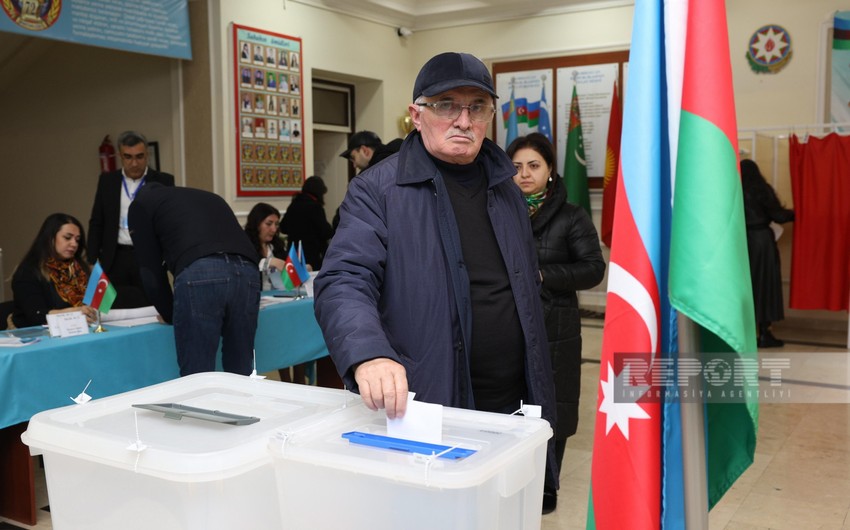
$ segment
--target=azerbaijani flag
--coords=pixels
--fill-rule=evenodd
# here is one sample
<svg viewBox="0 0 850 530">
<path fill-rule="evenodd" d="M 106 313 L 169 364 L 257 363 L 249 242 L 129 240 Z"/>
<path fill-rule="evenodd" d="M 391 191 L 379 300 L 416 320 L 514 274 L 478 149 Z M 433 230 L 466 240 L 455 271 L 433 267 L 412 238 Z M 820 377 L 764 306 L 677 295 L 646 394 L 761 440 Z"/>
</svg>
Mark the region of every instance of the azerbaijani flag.
<svg viewBox="0 0 850 530">
<path fill-rule="evenodd" d="M 757 363 L 756 333 L 738 156 L 737 130 L 726 15 L 724 0 L 689 1 L 675 185 L 670 264 L 670 298 L 674 307 L 700 327 L 701 352 L 736 352 L 744 363 Z M 713 506 L 753 461 L 758 423 L 758 403 L 755 398 L 742 403 L 709 403 L 705 410 L 709 509 Z M 744 395 L 757 395 L 757 388 L 745 377 Z M 710 48 L 703 45 L 709 40 L 714 43 Z"/>
<path fill-rule="evenodd" d="M 111 283 L 100 265 L 99 261 L 97 261 L 90 274 L 85 294 L 83 300 L 83 304 L 88 305 L 104 314 L 108 313 L 117 295 L 117 291 Z"/>
<path fill-rule="evenodd" d="M 837 11 L 834 16 L 833 25 L 833 50 L 846 50 L 850 49 L 850 11 Z"/>
<path fill-rule="evenodd" d="M 669 327 L 664 317 L 666 297 L 664 237 L 665 209 L 669 209 L 669 166 L 666 145 L 664 75 L 662 55 L 664 47 L 662 0 L 636 0 L 630 54 L 629 94 L 625 101 L 620 165 L 617 173 L 615 210 L 613 216 L 613 239 L 619 243 L 611 248 L 598 394 L 587 524 L 588 529 L 621 530 L 659 530 L 661 517 L 661 407 L 657 400 L 625 402 L 614 398 L 614 388 L 626 374 L 616 372 L 615 353 L 644 353 L 656 358 L 668 342 Z"/>
<path fill-rule="evenodd" d="M 290 247 L 285 263 L 285 268 L 281 275 L 285 289 L 290 290 L 295 288 L 301 285 L 309 279 L 309 272 L 296 251 L 294 241 Z"/>
<path fill-rule="evenodd" d="M 678 402 L 616 402 L 611 398 L 612 382 L 625 376 L 615 370 L 614 353 L 648 353 L 654 357 L 677 355 L 676 311 L 699 325 L 702 352 L 737 351 L 743 359 L 754 357 L 755 331 L 737 156 L 737 140 L 724 0 L 677 1 L 637 0 L 635 5 L 629 86 L 624 110 L 620 165 L 617 176 L 612 248 L 598 400 L 587 527 L 609 530 L 683 528 L 681 423 Z M 753 460 L 758 404 L 752 403 L 707 403 L 705 416 L 708 506 L 712 507 Z M 709 49 L 699 45 L 708 39 L 719 44 Z"/>
<path fill-rule="evenodd" d="M 609 118 L 609 125 L 607 141 L 603 187 L 603 195 L 600 236 L 603 243 L 610 248 L 613 225 L 613 217 L 615 204 L 617 175 L 619 164 L 620 148 L 622 129 L 622 116 L 616 80 L 614 81 L 611 108 Z"/>
<path fill-rule="evenodd" d="M 568 201 L 584 208 L 589 216 L 591 213 L 587 176 L 586 160 L 583 139 L 578 97 L 575 85 L 574 84 L 572 94 L 570 110 L 563 176 L 566 185 Z"/>
</svg>

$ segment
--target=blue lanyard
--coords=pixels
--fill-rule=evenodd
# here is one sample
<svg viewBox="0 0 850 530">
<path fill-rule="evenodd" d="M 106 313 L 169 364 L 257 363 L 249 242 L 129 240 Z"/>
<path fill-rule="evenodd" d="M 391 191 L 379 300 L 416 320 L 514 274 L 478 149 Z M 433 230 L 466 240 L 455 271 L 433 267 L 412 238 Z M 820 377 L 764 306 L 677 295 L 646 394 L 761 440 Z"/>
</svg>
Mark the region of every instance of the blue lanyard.
<svg viewBox="0 0 850 530">
<path fill-rule="evenodd" d="M 122 182 L 124 190 L 128 198 L 129 198 L 132 202 L 140 189 L 145 183 L 146 175 L 142 177 L 139 185 L 131 195 L 126 182 L 126 177 L 122 177 Z"/>
</svg>

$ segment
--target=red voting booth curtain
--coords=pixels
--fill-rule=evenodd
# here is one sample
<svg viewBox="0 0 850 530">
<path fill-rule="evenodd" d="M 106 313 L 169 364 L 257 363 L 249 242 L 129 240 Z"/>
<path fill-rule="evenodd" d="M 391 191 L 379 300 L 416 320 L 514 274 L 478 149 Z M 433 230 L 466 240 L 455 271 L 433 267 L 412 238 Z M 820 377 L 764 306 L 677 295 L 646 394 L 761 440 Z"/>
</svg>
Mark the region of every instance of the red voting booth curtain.
<svg viewBox="0 0 850 530">
<path fill-rule="evenodd" d="M 833 133 L 823 138 L 810 137 L 806 143 L 802 143 L 795 134 L 790 137 L 790 161 L 792 190 L 796 217 L 792 253 L 790 307 L 797 309 L 847 310 L 850 298 L 850 138 Z"/>
</svg>

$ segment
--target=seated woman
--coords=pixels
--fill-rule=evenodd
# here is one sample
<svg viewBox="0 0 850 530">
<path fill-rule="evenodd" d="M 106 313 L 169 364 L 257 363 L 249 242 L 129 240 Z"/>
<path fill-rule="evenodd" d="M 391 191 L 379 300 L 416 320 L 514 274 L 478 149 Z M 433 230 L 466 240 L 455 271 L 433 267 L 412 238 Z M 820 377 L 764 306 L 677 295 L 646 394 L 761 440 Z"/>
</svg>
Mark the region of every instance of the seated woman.
<svg viewBox="0 0 850 530">
<path fill-rule="evenodd" d="M 81 223 L 71 215 L 56 212 L 46 218 L 30 248 L 12 275 L 12 288 L 15 306 L 14 312 L 10 316 L 9 328 L 34 326 L 46 324 L 46 314 L 82 311 L 89 322 L 95 322 L 97 310 L 83 304 L 90 269 L 85 258 L 85 234 Z"/>
<path fill-rule="evenodd" d="M 285 259 L 287 254 L 286 245 L 280 236 L 279 229 L 281 216 L 279 210 L 270 204 L 260 202 L 256 204 L 249 213 L 245 227 L 245 231 L 256 249 L 261 259 L 259 267 L 262 275 L 262 290 L 272 290 L 271 275 L 280 275 L 285 267 Z M 305 382 L 307 363 L 295 366 L 279 369 L 280 381 L 303 383 Z"/>
</svg>

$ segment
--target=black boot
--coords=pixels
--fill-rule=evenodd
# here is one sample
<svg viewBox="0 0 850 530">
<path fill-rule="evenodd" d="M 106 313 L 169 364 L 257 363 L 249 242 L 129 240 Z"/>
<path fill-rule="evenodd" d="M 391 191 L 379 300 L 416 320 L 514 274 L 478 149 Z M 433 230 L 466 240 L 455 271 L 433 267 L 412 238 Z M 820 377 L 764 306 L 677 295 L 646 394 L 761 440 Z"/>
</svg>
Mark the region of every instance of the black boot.
<svg viewBox="0 0 850 530">
<path fill-rule="evenodd" d="M 557 491 L 546 488 L 544 490 L 542 502 L 542 515 L 548 514 L 556 510 L 557 504 Z"/>
<path fill-rule="evenodd" d="M 770 327 L 770 323 L 759 323 L 759 335 L 757 341 L 757 346 L 760 348 L 772 348 L 784 346 L 784 342 L 771 334 Z"/>
</svg>

